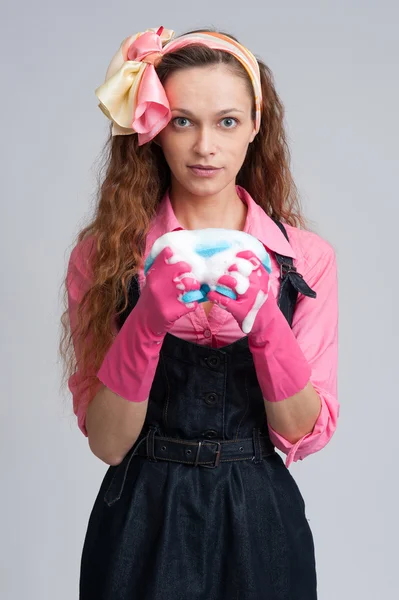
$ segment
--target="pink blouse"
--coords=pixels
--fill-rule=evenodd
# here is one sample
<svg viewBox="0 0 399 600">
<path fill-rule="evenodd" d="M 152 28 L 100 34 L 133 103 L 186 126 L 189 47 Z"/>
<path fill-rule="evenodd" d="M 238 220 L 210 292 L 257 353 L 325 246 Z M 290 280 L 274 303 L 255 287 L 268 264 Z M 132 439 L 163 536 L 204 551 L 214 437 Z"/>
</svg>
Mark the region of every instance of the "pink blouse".
<svg viewBox="0 0 399 600">
<path fill-rule="evenodd" d="M 274 222 L 242 187 L 236 186 L 238 195 L 247 206 L 247 213 L 244 231 L 258 238 L 269 251 L 272 265 L 271 288 L 277 297 L 279 286 L 279 268 L 274 256 L 274 252 L 293 258 L 298 271 L 317 294 L 316 300 L 299 294 L 293 318 L 292 330 L 312 370 L 310 381 L 320 396 L 322 408 L 312 431 L 293 444 L 275 431 L 268 424 L 270 438 L 276 447 L 287 455 L 286 466 L 322 449 L 331 438 L 336 428 L 340 405 L 337 399 L 338 333 L 338 297 L 337 272 L 335 251 L 330 244 L 314 233 L 285 224 L 289 239 L 289 243 Z M 201 304 L 196 311 L 180 318 L 171 329 L 171 334 L 195 343 L 218 348 L 232 343 L 244 335 L 234 318 L 229 312 L 214 305 L 207 317 Z M 68 268 L 68 285 L 69 313 L 72 325 L 75 319 L 78 302 L 90 282 L 87 264 L 87 255 L 92 245 L 89 238 L 73 249 Z M 161 202 L 146 239 L 145 259 L 156 239 L 163 234 L 183 228 L 177 220 L 167 192 Z M 78 424 L 83 433 L 88 436 L 84 423 L 88 400 L 84 391 L 84 383 L 78 371 L 70 377 L 68 384 L 73 396 L 74 411 L 78 418 Z M 144 280 L 143 267 L 139 272 L 139 282 L 142 287 Z"/>
</svg>

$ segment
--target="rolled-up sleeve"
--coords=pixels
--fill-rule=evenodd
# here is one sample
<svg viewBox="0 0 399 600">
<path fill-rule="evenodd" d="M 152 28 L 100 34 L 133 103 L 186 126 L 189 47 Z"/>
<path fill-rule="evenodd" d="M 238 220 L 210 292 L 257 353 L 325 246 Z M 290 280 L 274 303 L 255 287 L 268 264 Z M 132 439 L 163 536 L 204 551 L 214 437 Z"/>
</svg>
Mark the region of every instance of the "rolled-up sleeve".
<svg viewBox="0 0 399 600">
<path fill-rule="evenodd" d="M 75 331 L 77 323 L 77 314 L 79 305 L 84 295 L 91 285 L 91 273 L 89 260 L 91 252 L 93 251 L 93 239 L 88 238 L 74 247 L 70 256 L 67 273 L 68 311 L 75 355 L 77 362 L 77 368 L 73 374 L 68 378 L 68 387 L 72 395 L 74 412 L 77 418 L 79 428 L 86 437 L 88 437 L 85 422 L 87 408 L 90 401 L 101 386 L 101 382 L 97 379 L 97 387 L 93 388 L 89 384 L 93 382 L 93 378 L 96 374 L 95 368 L 89 366 L 83 373 L 80 367 L 81 351 Z"/>
<path fill-rule="evenodd" d="M 292 330 L 311 368 L 311 374 L 310 381 L 320 397 L 321 403 L 321 409 L 313 430 L 293 444 L 275 431 L 268 425 L 270 437 L 277 448 L 287 455 L 286 464 L 287 468 L 292 463 L 320 450 L 329 442 L 336 428 L 340 405 L 337 396 L 338 340 L 338 287 L 336 257 L 334 249 L 327 242 L 323 242 L 324 250 L 320 257 L 306 273 L 302 273 L 306 282 L 318 294 L 316 299 L 299 295 L 293 319 Z"/>
</svg>

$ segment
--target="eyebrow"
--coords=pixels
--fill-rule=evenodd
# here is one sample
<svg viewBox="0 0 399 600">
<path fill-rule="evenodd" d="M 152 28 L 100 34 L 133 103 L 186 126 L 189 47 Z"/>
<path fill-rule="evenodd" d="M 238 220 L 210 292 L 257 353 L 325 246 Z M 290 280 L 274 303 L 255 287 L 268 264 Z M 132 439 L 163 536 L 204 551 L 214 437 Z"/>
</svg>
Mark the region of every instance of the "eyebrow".
<svg viewBox="0 0 399 600">
<path fill-rule="evenodd" d="M 226 109 L 219 111 L 216 115 L 216 116 L 220 116 L 231 113 L 232 112 L 238 112 L 242 113 L 245 112 L 241 110 L 236 108 L 228 108 L 230 109 Z M 173 108 L 172 111 L 178 111 L 186 114 L 192 117 L 195 115 L 190 111 L 190 110 L 182 108 Z"/>
</svg>

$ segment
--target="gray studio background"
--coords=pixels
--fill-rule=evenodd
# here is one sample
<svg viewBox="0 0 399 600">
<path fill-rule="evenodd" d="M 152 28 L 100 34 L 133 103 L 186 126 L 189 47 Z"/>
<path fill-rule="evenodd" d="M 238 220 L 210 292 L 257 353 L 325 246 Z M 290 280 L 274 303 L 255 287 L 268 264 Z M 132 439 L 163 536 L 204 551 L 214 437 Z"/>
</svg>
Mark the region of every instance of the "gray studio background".
<svg viewBox="0 0 399 600">
<path fill-rule="evenodd" d="M 327 448 L 290 467 L 304 495 L 316 545 L 320 600 L 393 600 L 399 597 L 397 577 L 398 547 L 398 486 L 397 482 L 398 422 L 397 309 L 398 287 L 397 208 L 398 194 L 398 4 L 393 1 L 314 1 L 178 2 L 137 3 L 117 0 L 1 2 L 1 87 L 1 364 L 0 445 L 1 461 L 0 526 L 0 598 L 6 600 L 77 600 L 80 556 L 89 515 L 107 466 L 93 455 L 73 416 L 69 397 L 59 394 L 60 369 L 57 353 L 59 335 L 60 289 L 74 236 L 90 215 L 95 183 L 95 164 L 109 126 L 98 107 L 94 90 L 103 80 L 108 63 L 123 39 L 134 32 L 163 25 L 180 33 L 190 28 L 213 25 L 234 34 L 273 69 L 278 90 L 284 102 L 295 176 L 305 210 L 315 229 L 336 248 L 339 268 L 340 324 L 339 400 L 342 405 L 338 430 Z"/>
</svg>

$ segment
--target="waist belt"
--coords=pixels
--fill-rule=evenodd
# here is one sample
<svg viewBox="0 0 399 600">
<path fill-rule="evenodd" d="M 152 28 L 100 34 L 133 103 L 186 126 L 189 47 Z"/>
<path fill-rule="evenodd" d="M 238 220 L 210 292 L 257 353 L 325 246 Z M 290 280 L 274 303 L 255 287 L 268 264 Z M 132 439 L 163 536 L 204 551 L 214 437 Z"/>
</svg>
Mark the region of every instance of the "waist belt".
<svg viewBox="0 0 399 600">
<path fill-rule="evenodd" d="M 259 429 L 254 429 L 251 438 L 235 440 L 216 440 L 206 439 L 198 441 L 166 437 L 156 435 L 157 428 L 151 426 L 149 432 L 143 437 L 139 438 L 138 442 L 133 451 L 134 455 L 145 457 L 154 462 L 163 460 L 195 466 L 202 466 L 208 468 L 216 468 L 220 463 L 244 460 L 251 460 L 258 464 L 265 457 L 275 454 L 275 447 L 269 438 L 260 434 Z"/>
<path fill-rule="evenodd" d="M 269 437 L 261 435 L 259 429 L 253 429 L 253 434 L 251 438 L 236 440 L 216 440 L 206 439 L 199 441 L 165 437 L 157 435 L 157 427 L 151 425 L 147 434 L 141 435 L 120 464 L 114 467 L 110 467 L 114 472 L 103 500 L 110 506 L 117 502 L 122 495 L 130 463 L 134 456 L 146 457 L 149 461 L 168 461 L 180 463 L 192 466 L 201 466 L 207 468 L 215 468 L 224 462 L 251 460 L 255 464 L 260 464 L 265 457 L 276 454 L 275 448 Z"/>
</svg>

